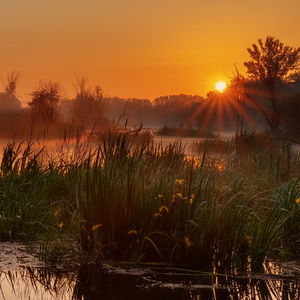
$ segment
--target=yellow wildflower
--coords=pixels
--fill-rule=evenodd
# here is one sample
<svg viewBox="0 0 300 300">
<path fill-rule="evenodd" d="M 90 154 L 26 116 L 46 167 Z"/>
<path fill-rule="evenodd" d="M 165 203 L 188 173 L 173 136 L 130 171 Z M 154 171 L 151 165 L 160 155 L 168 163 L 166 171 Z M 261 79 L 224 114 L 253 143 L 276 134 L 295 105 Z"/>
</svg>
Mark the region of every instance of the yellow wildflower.
<svg viewBox="0 0 300 300">
<path fill-rule="evenodd" d="M 299 198 L 295 200 L 296 203 L 300 205 L 300 198 Z"/>
<path fill-rule="evenodd" d="M 184 239 L 186 247 L 190 248 L 189 247 L 193 244 L 192 243 L 186 235 Z"/>
<path fill-rule="evenodd" d="M 99 225 L 95 225 L 92 227 L 92 231 L 96 230 L 102 226 L 102 224 L 97 224 Z"/>
<path fill-rule="evenodd" d="M 63 221 L 62 220 L 60 224 L 57 224 L 60 229 L 62 229 L 63 225 Z"/>
<path fill-rule="evenodd" d="M 57 217 L 61 209 L 60 207 L 59 210 L 58 208 L 54 214 L 55 217 Z"/>
<path fill-rule="evenodd" d="M 126 236 L 137 235 L 137 231 L 136 230 L 132 230 L 128 232 L 127 234 L 128 235 Z"/>
<path fill-rule="evenodd" d="M 154 217 L 155 215 L 155 218 L 163 217 L 162 216 L 160 213 L 155 213 Z"/>
<path fill-rule="evenodd" d="M 176 193 L 176 196 L 182 199 L 183 198 L 181 193 Z"/>
<path fill-rule="evenodd" d="M 178 179 L 173 183 L 176 184 L 183 185 L 185 182 L 186 181 L 182 179 L 178 180 Z"/>
<path fill-rule="evenodd" d="M 191 205 L 192 204 L 194 200 L 195 196 L 196 195 L 192 194 L 190 200 Z"/>
<path fill-rule="evenodd" d="M 163 205 L 163 207 L 162 205 L 159 209 L 159 213 L 168 213 L 169 211 L 167 207 Z"/>
</svg>

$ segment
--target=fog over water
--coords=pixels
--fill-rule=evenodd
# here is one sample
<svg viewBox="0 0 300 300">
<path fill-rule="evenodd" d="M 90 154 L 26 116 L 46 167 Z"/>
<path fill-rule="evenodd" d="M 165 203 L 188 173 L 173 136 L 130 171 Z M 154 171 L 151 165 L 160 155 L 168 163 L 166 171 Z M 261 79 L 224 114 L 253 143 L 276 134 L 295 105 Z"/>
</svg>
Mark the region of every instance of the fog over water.
<svg viewBox="0 0 300 300">
<path fill-rule="evenodd" d="M 175 143 L 180 143 L 186 154 L 191 155 L 196 155 L 196 153 L 192 151 L 191 147 L 192 147 L 193 143 L 202 139 L 198 138 L 184 137 L 162 136 L 154 135 L 154 139 L 153 141 L 156 146 L 160 146 L 164 149 L 170 145 L 172 145 Z M 48 154 L 50 154 L 55 157 L 55 155 L 63 143 L 63 139 L 50 139 L 48 140 L 44 140 L 41 142 L 37 141 L 35 145 L 37 148 L 44 147 Z M 8 143 L 12 143 L 14 141 L 11 139 L 0 139 L 0 159 L 2 159 L 4 149 Z M 220 136 L 225 138 L 229 138 L 234 136 L 234 132 L 221 132 Z M 69 142 L 68 146 L 75 145 L 76 140 Z M 97 147 L 97 144 L 94 143 L 90 145 L 93 147 Z"/>
<path fill-rule="evenodd" d="M 180 143 L 182 147 L 187 155 L 193 155 L 197 156 L 202 154 L 196 153 L 192 150 L 192 146 L 194 142 L 201 140 L 201 138 L 182 137 L 162 136 L 154 135 L 154 144 L 161 146 L 163 149 L 170 145 L 174 144 L 176 142 Z M 41 147 L 45 147 L 46 152 L 53 157 L 55 157 L 57 153 L 61 154 L 60 148 L 63 143 L 63 139 L 50 139 L 48 140 L 44 140 L 43 143 L 39 142 L 35 143 L 37 148 Z M 0 139 L 0 160 L 2 159 L 5 146 L 13 141 L 12 139 Z M 233 132 L 221 132 L 216 134 L 223 138 L 230 138 L 234 137 L 235 133 Z M 293 143 L 293 149 L 300 153 L 300 144 Z M 72 147 L 72 143 L 75 145 L 75 139 L 73 142 L 71 141 L 68 145 L 69 148 Z M 93 143 L 91 146 L 96 148 L 97 144 Z"/>
</svg>

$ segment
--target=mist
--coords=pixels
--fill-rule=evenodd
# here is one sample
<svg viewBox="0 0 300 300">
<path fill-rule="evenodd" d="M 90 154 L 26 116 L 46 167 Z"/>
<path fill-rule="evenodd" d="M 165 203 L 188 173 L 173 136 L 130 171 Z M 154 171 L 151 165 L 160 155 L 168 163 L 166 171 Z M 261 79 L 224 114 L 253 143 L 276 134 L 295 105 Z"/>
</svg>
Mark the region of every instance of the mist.
<svg viewBox="0 0 300 300">
<path fill-rule="evenodd" d="M 64 97 L 62 86 L 57 82 L 47 81 L 39 81 L 31 95 L 31 100 L 26 107 L 22 107 L 21 100 L 16 95 L 17 84 L 20 76 L 11 77 L 11 83 L 9 79 L 0 95 L 0 138 L 24 138 L 29 137 L 42 138 L 54 138 L 73 137 L 89 133 L 100 134 L 109 130 L 124 129 L 125 126 L 130 129 L 142 127 L 146 129 L 158 130 L 164 127 L 193 130 L 204 132 L 235 132 L 238 125 L 242 126 L 242 130 L 255 131 L 267 129 L 267 125 L 262 115 L 248 102 L 244 102 L 242 107 L 237 106 L 237 94 L 234 87 L 229 86 L 223 94 L 216 91 L 211 91 L 204 97 L 197 95 L 184 95 L 186 94 L 160 96 L 151 101 L 147 99 L 108 97 L 104 96 L 100 86 L 91 84 L 85 77 L 76 78 L 75 89 L 76 93 L 73 98 Z M 298 109 L 300 84 L 298 83 L 288 89 L 284 98 L 290 101 L 284 101 L 283 113 L 286 117 L 285 128 L 294 134 L 297 134 Z M 15 84 L 13 89 L 9 91 L 7 87 L 11 85 Z M 263 101 L 264 93 L 260 90 L 260 96 Z"/>
</svg>

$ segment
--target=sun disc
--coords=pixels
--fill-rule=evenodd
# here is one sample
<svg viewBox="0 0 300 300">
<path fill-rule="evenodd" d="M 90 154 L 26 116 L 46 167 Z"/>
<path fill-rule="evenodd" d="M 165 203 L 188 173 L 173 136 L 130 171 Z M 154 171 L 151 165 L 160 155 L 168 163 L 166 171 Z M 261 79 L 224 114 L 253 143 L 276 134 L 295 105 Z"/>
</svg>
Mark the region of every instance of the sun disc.
<svg viewBox="0 0 300 300">
<path fill-rule="evenodd" d="M 217 83 L 216 88 L 221 94 L 226 87 L 226 84 L 223 82 L 219 82 L 220 83 Z"/>
</svg>

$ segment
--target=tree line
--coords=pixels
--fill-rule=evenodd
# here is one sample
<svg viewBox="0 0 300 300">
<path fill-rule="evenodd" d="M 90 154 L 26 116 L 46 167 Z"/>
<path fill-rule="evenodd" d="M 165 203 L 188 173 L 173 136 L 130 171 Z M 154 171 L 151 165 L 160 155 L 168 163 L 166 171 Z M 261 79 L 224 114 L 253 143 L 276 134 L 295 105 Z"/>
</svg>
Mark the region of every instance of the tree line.
<svg viewBox="0 0 300 300">
<path fill-rule="evenodd" d="M 236 67 L 229 84 L 222 94 L 214 90 L 207 93 L 205 97 L 197 95 L 170 95 L 158 97 L 152 101 L 148 99 L 105 97 L 100 86 L 91 84 L 86 77 L 76 77 L 74 84 L 75 95 L 72 99 L 64 98 L 61 85 L 57 82 L 49 81 L 40 81 L 31 94 L 31 99 L 26 107 L 22 107 L 20 102 L 16 95 L 17 86 L 21 78 L 20 72 L 13 71 L 2 80 L 4 90 L 0 94 L 0 135 L 7 137 L 26 137 L 30 136 L 39 137 L 61 137 L 66 134 L 71 137 L 89 133 L 97 133 L 112 129 L 121 128 L 126 125 L 132 127 L 159 128 L 166 126 L 177 128 L 197 129 L 202 131 L 235 131 L 268 129 L 275 134 L 283 133 L 295 136 L 300 136 L 300 48 L 294 48 L 286 45 L 273 37 L 269 36 L 263 41 L 259 38 L 258 43 L 247 49 L 251 59 L 244 63 L 247 71 L 245 75 L 241 74 Z"/>
</svg>

